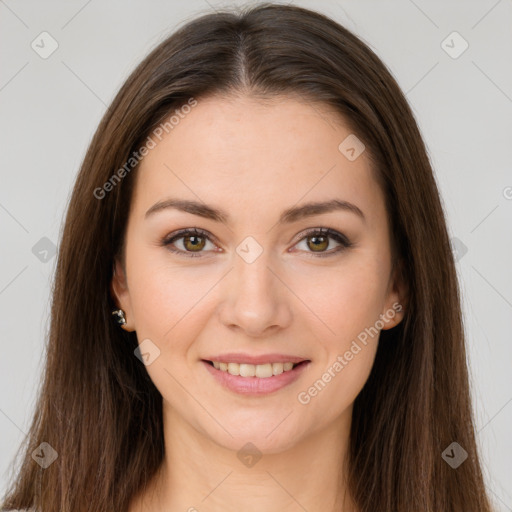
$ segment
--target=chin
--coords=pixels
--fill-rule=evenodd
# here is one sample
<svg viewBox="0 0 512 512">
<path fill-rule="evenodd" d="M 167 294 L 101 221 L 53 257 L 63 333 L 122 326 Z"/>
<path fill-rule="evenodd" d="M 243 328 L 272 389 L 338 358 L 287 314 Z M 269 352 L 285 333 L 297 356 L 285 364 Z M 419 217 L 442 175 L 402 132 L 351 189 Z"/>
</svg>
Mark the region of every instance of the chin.
<svg viewBox="0 0 512 512">
<path fill-rule="evenodd" d="M 299 433 L 297 428 L 292 428 L 293 432 L 290 429 L 291 425 L 286 425 L 286 414 L 278 417 L 272 415 L 272 421 L 254 421 L 249 427 L 245 426 L 241 429 L 239 423 L 235 426 L 228 423 L 222 423 L 225 427 L 229 434 L 220 428 L 214 432 L 207 432 L 206 434 L 214 442 L 223 448 L 237 452 L 237 456 L 241 456 L 252 451 L 263 454 L 276 454 L 289 450 L 303 437 L 303 433 Z"/>
</svg>

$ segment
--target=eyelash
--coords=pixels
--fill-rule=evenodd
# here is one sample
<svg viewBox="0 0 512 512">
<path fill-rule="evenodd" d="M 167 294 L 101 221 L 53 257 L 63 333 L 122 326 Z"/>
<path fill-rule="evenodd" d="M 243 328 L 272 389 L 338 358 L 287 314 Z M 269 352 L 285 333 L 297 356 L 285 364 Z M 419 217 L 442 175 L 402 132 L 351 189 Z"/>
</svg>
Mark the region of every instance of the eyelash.
<svg viewBox="0 0 512 512">
<path fill-rule="evenodd" d="M 309 252 L 309 256 L 314 257 L 329 257 L 337 254 L 354 245 L 342 234 L 329 228 L 314 228 L 304 232 L 302 238 L 299 239 L 295 245 L 302 241 L 309 236 L 327 236 L 342 244 L 335 249 L 328 252 L 320 253 Z M 195 253 L 174 248 L 170 245 L 175 241 L 185 237 L 185 235 L 191 235 L 200 237 L 212 242 L 211 238 L 208 232 L 197 228 L 191 229 L 187 228 L 179 231 L 162 240 L 162 245 L 166 247 L 170 251 L 186 257 L 202 257 L 201 252 Z"/>
</svg>

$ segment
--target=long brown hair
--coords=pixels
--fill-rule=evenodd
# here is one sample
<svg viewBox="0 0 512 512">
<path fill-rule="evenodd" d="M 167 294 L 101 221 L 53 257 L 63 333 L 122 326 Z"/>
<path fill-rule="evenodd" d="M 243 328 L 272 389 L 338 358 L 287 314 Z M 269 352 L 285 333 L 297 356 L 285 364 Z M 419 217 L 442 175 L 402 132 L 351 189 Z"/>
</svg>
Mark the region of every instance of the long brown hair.
<svg viewBox="0 0 512 512">
<path fill-rule="evenodd" d="M 187 23 L 156 47 L 129 76 L 105 114 L 88 149 L 73 189 L 59 248 L 45 366 L 40 393 L 28 436 L 18 452 L 23 457 L 1 509 L 32 507 L 45 512 L 125 511 L 134 495 L 148 483 L 164 458 L 161 396 L 133 351 L 137 348 L 136 334 L 125 332 L 113 323 L 110 312 L 115 308 L 110 289 L 114 258 L 123 254 L 123 242 L 136 169 L 126 169 L 121 179 L 105 186 L 167 115 L 188 102 L 214 94 L 243 93 L 263 98 L 297 94 L 305 101 L 326 104 L 338 113 L 364 143 L 385 199 L 393 237 L 392 248 L 409 292 L 405 319 L 393 329 L 382 331 L 372 372 L 354 404 L 348 470 L 350 492 L 361 512 L 489 512 L 491 507 L 486 493 L 475 438 L 458 282 L 443 209 L 429 159 L 412 111 L 392 75 L 376 55 L 351 32 L 320 13 L 294 6 L 262 4 L 243 9 L 205 14 Z M 44 470 L 31 455 L 45 441 L 58 453 L 56 460 Z M 469 454 L 466 460 L 454 470 L 442 454 L 455 441 Z"/>
</svg>

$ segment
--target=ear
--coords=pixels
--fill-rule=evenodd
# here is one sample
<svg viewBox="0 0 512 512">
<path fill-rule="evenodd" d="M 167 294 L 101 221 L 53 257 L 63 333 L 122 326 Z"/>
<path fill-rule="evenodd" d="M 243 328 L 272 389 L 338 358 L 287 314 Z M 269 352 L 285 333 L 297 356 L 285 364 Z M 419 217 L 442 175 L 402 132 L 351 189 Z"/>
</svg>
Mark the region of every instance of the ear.
<svg viewBox="0 0 512 512">
<path fill-rule="evenodd" d="M 408 304 L 408 286 L 404 276 L 403 261 L 399 260 L 395 267 L 391 277 L 388 292 L 383 310 L 380 317 L 384 325 L 382 329 L 385 330 L 393 328 L 403 320 Z"/>
<path fill-rule="evenodd" d="M 110 286 L 111 295 L 118 308 L 123 310 L 125 314 L 126 322 L 122 327 L 125 331 L 133 332 L 135 329 L 133 318 L 129 289 L 127 284 L 126 273 L 120 261 L 117 258 L 114 263 L 113 274 L 112 280 Z"/>
</svg>

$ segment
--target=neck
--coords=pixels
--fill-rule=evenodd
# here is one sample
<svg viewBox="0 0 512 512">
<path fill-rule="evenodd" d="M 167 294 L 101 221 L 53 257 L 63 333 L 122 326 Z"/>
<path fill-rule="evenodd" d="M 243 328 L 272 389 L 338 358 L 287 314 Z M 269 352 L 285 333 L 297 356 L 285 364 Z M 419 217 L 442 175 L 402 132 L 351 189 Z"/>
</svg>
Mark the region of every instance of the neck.
<svg viewBox="0 0 512 512">
<path fill-rule="evenodd" d="M 219 445 L 195 429 L 172 411 L 164 399 L 164 418 L 165 458 L 151 485 L 130 512 L 185 511 L 189 512 L 212 511 L 243 511 L 291 512 L 303 509 L 312 512 L 351 512 L 356 510 L 345 485 L 344 463 L 348 446 L 351 415 L 351 410 L 337 421 L 330 424 L 328 429 L 316 432 L 289 448 L 278 453 L 264 453 L 257 461 Z"/>
</svg>

